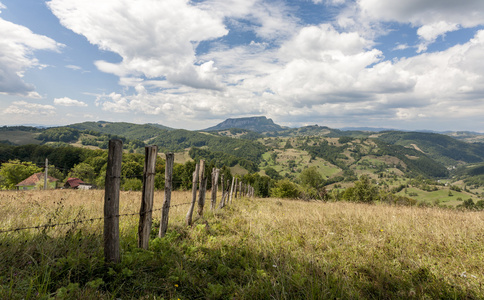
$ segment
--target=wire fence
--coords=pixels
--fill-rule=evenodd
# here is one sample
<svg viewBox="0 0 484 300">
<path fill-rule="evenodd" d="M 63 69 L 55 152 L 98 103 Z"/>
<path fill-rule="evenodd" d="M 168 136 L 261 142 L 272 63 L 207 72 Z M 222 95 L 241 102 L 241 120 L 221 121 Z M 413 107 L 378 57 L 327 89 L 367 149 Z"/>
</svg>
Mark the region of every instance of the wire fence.
<svg viewBox="0 0 484 300">
<path fill-rule="evenodd" d="M 75 220 L 67 222 L 52 224 L 45 224 L 33 226 L 7 229 L 0 229 L 0 234 L 5 233 L 12 232 L 16 232 L 25 230 L 38 229 L 52 228 L 60 226 L 66 226 L 92 222 L 105 219 L 119 217 L 130 216 L 141 215 L 154 212 L 160 211 L 164 208 L 157 208 L 159 209 L 154 209 L 142 212 L 131 213 L 119 214 L 109 217 L 102 217 L 83 219 L 79 220 Z M 187 205 L 191 204 L 191 202 L 182 203 L 171 205 L 168 208 L 172 208 L 180 206 Z"/>
<path fill-rule="evenodd" d="M 48 223 L 34 226 L 27 226 L 0 230 L 1 233 L 17 232 L 27 230 L 53 228 L 60 226 L 65 226 L 93 222 L 99 220 L 104 220 L 104 244 L 105 262 L 120 263 L 119 221 L 113 219 L 126 216 L 134 216 L 139 215 L 138 238 L 138 247 L 148 249 L 150 235 L 152 223 L 152 213 L 156 211 L 162 211 L 161 215 L 159 236 L 163 237 L 167 230 L 169 209 L 180 206 L 191 204 L 185 219 L 187 225 L 191 226 L 193 221 L 192 216 L 198 198 L 198 216 L 203 216 L 208 176 L 204 172 L 205 161 L 201 160 L 196 164 L 192 179 L 192 198 L 189 202 L 170 205 L 172 185 L 178 182 L 188 183 L 188 181 L 173 181 L 173 167 L 174 157 L 173 153 L 166 153 L 165 178 L 165 200 L 162 208 L 153 209 L 153 200 L 155 185 L 155 167 L 157 155 L 157 146 L 149 146 L 145 148 L 145 158 L 141 205 L 140 212 L 119 214 L 119 196 L 121 179 L 122 161 L 122 140 L 111 140 L 109 144 L 108 157 L 105 180 L 104 217 L 89 218 L 51 224 L 49 219 Z M 222 196 L 219 208 L 223 208 L 226 204 L 231 203 L 234 193 L 237 198 L 237 187 L 242 196 L 242 181 L 239 186 L 235 177 L 224 186 L 223 175 L 221 175 L 221 186 Z M 212 195 L 212 210 L 216 208 L 215 202 L 217 197 L 218 177 L 219 170 L 214 168 L 215 173 L 214 182 L 215 189 Z M 253 196 L 255 190 L 248 184 L 243 187 L 247 196 Z"/>
</svg>

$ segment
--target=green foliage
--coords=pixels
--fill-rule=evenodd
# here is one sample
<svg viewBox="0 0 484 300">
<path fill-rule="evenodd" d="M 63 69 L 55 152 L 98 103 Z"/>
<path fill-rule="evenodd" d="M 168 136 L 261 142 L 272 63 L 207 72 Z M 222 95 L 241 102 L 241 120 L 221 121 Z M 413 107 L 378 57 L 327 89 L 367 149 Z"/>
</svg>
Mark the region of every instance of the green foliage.
<svg viewBox="0 0 484 300">
<path fill-rule="evenodd" d="M 198 161 L 202 159 L 209 163 L 213 164 L 215 167 L 219 168 L 223 166 L 228 166 L 232 167 L 238 164 L 250 172 L 257 172 L 258 168 L 257 164 L 252 161 L 229 154 L 222 152 L 214 152 L 204 149 L 194 147 L 189 150 L 190 157 L 196 161 Z"/>
<path fill-rule="evenodd" d="M 324 185 L 324 181 L 321 174 L 318 171 L 316 167 L 310 167 L 303 170 L 300 175 L 300 180 L 302 185 L 308 187 L 315 188 L 313 189 L 318 189 Z"/>
<path fill-rule="evenodd" d="M 282 177 L 275 169 L 271 167 L 267 167 L 266 169 L 265 167 L 265 174 L 268 176 L 272 179 L 277 180 L 282 179 Z"/>
<path fill-rule="evenodd" d="M 87 163 L 83 162 L 82 162 L 73 167 L 70 172 L 68 176 L 69 177 L 78 178 L 87 183 L 93 183 L 96 176 L 97 175 L 95 171 L 94 167 Z"/>
<path fill-rule="evenodd" d="M 56 128 L 51 128 L 47 129 L 41 133 L 38 137 L 38 139 L 43 141 L 46 142 L 66 142 L 66 143 L 79 140 L 78 139 L 80 134 L 78 130 L 67 127 L 54 127 Z"/>
<path fill-rule="evenodd" d="M 283 179 L 276 182 L 275 182 L 274 186 L 271 190 L 271 195 L 272 197 L 281 198 L 289 198 L 293 199 L 298 198 L 299 194 L 300 194 L 299 187 L 294 183 L 288 179 Z"/>
<path fill-rule="evenodd" d="M 354 202 L 371 203 L 378 200 L 378 194 L 379 192 L 377 187 L 372 184 L 368 176 L 362 175 L 359 180 L 355 182 L 353 187 L 350 187 L 346 189 L 343 195 L 343 199 Z"/>
<path fill-rule="evenodd" d="M 141 179 L 135 178 L 126 178 L 128 179 L 124 179 L 122 186 L 121 184 L 121 189 L 125 190 L 126 191 L 140 191 L 142 188 L 143 184 Z"/>
<path fill-rule="evenodd" d="M 42 169 L 34 164 L 30 162 L 22 162 L 19 160 L 11 160 L 2 164 L 0 168 L 0 189 L 14 189 L 16 184 L 24 180 L 30 176 L 41 171 Z"/>
</svg>

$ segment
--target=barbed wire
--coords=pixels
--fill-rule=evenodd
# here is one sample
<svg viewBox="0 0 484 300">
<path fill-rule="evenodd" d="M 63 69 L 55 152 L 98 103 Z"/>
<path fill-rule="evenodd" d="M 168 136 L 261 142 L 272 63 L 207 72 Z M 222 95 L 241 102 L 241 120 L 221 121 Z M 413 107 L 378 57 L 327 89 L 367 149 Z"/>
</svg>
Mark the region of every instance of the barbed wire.
<svg viewBox="0 0 484 300">
<path fill-rule="evenodd" d="M 107 217 L 100 217 L 87 219 L 77 220 L 62 223 L 52 224 L 46 224 L 34 226 L 9 229 L 4 230 L 0 230 L 0 233 L 16 232 L 25 230 L 36 229 L 51 228 L 59 226 L 64 226 L 92 222 L 99 220 L 107 219 L 111 218 L 127 216 L 141 215 L 144 214 L 163 210 L 163 208 L 159 208 L 157 209 L 153 209 L 148 211 L 133 213 L 118 214 L 113 216 Z M 168 206 L 168 208 L 171 208 L 190 204 L 193 202 L 182 203 Z"/>
</svg>

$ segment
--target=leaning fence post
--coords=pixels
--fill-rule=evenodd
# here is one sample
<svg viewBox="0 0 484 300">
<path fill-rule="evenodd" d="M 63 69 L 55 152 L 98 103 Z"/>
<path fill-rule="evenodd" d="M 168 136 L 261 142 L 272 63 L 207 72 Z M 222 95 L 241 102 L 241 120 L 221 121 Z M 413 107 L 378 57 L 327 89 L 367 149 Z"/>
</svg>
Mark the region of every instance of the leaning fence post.
<svg viewBox="0 0 484 300">
<path fill-rule="evenodd" d="M 236 176 L 235 180 L 234 191 L 234 198 L 235 200 L 238 196 L 237 190 L 238 184 L 238 179 Z"/>
<path fill-rule="evenodd" d="M 212 196 L 211 203 L 211 210 L 213 210 L 216 208 L 217 194 L 218 185 L 219 169 L 213 168 L 212 175 L 212 188 L 211 192 Z"/>
<path fill-rule="evenodd" d="M 166 233 L 168 225 L 169 215 L 169 211 L 171 199 L 172 183 L 173 177 L 174 153 L 166 153 L 165 174 L 165 196 L 162 208 L 162 212 L 161 216 L 160 227 L 158 237 L 164 237 Z"/>
<path fill-rule="evenodd" d="M 193 174 L 192 185 L 192 202 L 189 210 L 186 216 L 186 224 L 189 226 L 191 226 L 192 222 L 192 217 L 194 208 L 196 201 L 197 189 L 197 185 L 199 173 L 199 165 L 197 162 L 195 170 Z"/>
<path fill-rule="evenodd" d="M 199 187 L 198 208 L 198 215 L 201 216 L 203 215 L 203 211 L 205 203 L 205 193 L 207 180 L 205 176 L 205 162 L 204 160 L 200 160 L 200 168 Z"/>
<path fill-rule="evenodd" d="M 117 139 L 109 140 L 108 159 L 106 172 L 105 185 L 104 218 L 104 227 L 103 231 L 104 241 L 104 252 L 105 262 L 120 263 L 120 256 L 119 223 L 119 205 L 120 183 L 121 167 L 123 144 L 121 140 Z"/>
<path fill-rule="evenodd" d="M 230 191 L 228 202 L 229 203 L 231 204 L 232 203 L 233 191 L 234 187 L 235 177 L 232 177 L 232 181 Z"/>
<path fill-rule="evenodd" d="M 141 205 L 140 212 L 140 216 L 138 230 L 138 248 L 148 249 L 150 232 L 152 223 L 152 214 L 154 191 L 155 165 L 156 165 L 157 151 L 158 150 L 157 146 L 146 146 L 145 149 L 145 158 L 143 178 L 142 200 Z"/>
</svg>

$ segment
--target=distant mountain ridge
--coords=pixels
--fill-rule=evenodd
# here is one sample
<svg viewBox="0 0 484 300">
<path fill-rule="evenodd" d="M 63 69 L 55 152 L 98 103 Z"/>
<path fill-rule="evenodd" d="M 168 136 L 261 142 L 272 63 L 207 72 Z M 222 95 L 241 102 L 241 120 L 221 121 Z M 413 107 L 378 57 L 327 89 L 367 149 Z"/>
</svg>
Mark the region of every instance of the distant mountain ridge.
<svg viewBox="0 0 484 300">
<path fill-rule="evenodd" d="M 216 125 L 203 130 L 201 131 L 215 131 L 236 128 L 250 130 L 256 132 L 267 132 L 282 131 L 288 128 L 275 124 L 272 119 L 269 119 L 264 116 L 259 116 L 257 117 L 231 118 L 227 119 L 224 121 Z"/>
</svg>

